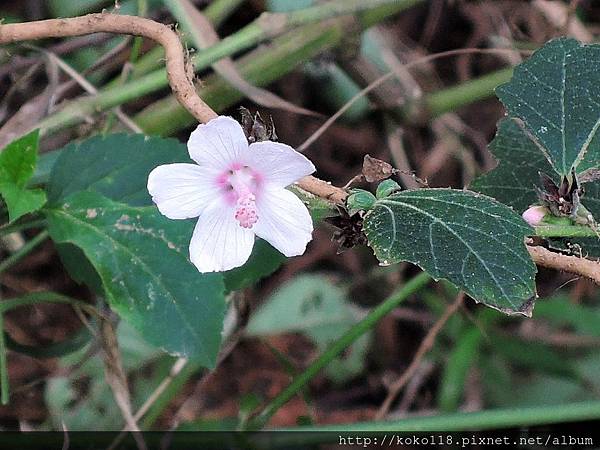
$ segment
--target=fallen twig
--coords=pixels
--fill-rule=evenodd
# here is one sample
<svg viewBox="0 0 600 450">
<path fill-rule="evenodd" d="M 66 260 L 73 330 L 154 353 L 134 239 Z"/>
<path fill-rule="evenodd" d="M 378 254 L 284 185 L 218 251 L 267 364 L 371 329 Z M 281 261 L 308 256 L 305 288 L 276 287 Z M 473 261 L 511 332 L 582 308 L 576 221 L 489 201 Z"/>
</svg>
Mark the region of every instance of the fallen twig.
<svg viewBox="0 0 600 450">
<path fill-rule="evenodd" d="M 427 353 L 433 347 L 437 336 L 451 316 L 459 309 L 464 299 L 464 294 L 462 291 L 456 298 L 454 302 L 447 307 L 443 314 L 436 322 L 427 334 L 420 345 L 413 359 L 408 367 L 396 381 L 389 387 L 387 396 L 382 405 L 375 416 L 375 420 L 381 420 L 388 412 L 394 400 L 402 389 L 421 365 L 422 360 Z"/>
</svg>

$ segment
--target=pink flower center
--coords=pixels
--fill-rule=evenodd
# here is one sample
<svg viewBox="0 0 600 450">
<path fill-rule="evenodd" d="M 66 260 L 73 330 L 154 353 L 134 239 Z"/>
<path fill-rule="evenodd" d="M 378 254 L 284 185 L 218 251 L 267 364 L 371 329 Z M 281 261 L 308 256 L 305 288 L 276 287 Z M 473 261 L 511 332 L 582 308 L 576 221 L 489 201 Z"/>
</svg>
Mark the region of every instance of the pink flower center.
<svg viewBox="0 0 600 450">
<path fill-rule="evenodd" d="M 256 223 L 258 219 L 258 214 L 257 216 L 255 197 L 253 193 L 247 192 L 239 197 L 236 205 L 235 218 L 240 224 L 244 228 L 251 228 Z"/>
<path fill-rule="evenodd" d="M 247 166 L 239 164 L 234 164 L 230 169 L 223 173 L 218 177 L 217 182 L 225 197 L 226 202 L 231 205 L 235 205 L 235 210 L 234 217 L 239 223 L 241 227 L 250 229 L 258 221 L 258 217 L 256 205 L 256 195 L 259 190 L 261 178 L 259 174 Z"/>
</svg>

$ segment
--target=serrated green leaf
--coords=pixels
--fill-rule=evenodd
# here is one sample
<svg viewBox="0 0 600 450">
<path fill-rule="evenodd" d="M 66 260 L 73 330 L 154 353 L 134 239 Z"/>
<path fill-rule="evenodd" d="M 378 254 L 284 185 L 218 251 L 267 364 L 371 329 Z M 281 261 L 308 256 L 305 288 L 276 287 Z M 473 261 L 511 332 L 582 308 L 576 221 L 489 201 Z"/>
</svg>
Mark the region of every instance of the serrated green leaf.
<svg viewBox="0 0 600 450">
<path fill-rule="evenodd" d="M 3 182 L 8 182 L 23 189 L 26 186 L 27 182 L 33 175 L 37 159 L 39 135 L 39 131 L 36 130 L 12 142 L 0 153 L 0 175 Z"/>
<path fill-rule="evenodd" d="M 497 134 L 489 147 L 492 153 L 499 162 L 496 168 L 474 180 L 470 187 L 474 190 L 493 197 L 499 201 L 514 208 L 517 212 L 521 213 L 531 205 L 539 203 L 534 185 L 539 184 L 538 177 L 539 172 L 550 174 L 552 168 L 540 149 L 516 121 L 508 118 L 499 121 Z M 587 257 L 600 257 L 600 239 L 595 237 L 586 237 L 582 238 L 547 238 L 551 248 Z M 600 218 L 600 181 L 595 181 L 584 184 L 585 193 L 582 198 L 582 202 L 595 218 Z"/>
<path fill-rule="evenodd" d="M 600 71 L 596 70 L 600 62 L 600 45 L 584 45 L 573 39 L 567 38 L 559 38 L 549 42 L 536 52 L 527 60 L 516 67 L 512 79 L 495 90 L 511 116 L 520 118 L 525 124 L 528 130 L 544 149 L 554 169 L 561 175 L 568 175 L 574 165 L 579 172 L 590 167 L 596 167 L 600 159 L 600 139 L 597 134 L 600 123 Z"/>
<path fill-rule="evenodd" d="M 413 191 L 405 191 L 377 201 L 373 208 L 365 217 L 363 226 L 370 244 L 379 260 L 384 264 L 408 261 L 420 266 L 436 279 L 444 278 L 457 285 L 476 300 L 489 306 L 510 314 L 517 313 L 530 316 L 535 296 L 535 285 L 534 280 L 536 269 L 525 247 L 524 238 L 533 231 L 514 211 L 490 198 L 473 192 L 448 189 L 422 189 Z"/>
<path fill-rule="evenodd" d="M 531 205 L 537 202 L 537 195 L 534 187 L 538 182 L 538 172 L 552 173 L 552 167 L 537 145 L 533 142 L 515 120 L 507 118 L 498 122 L 498 129 L 495 137 L 488 147 L 498 162 L 497 167 L 474 180 L 470 187 L 473 190 L 490 196 L 505 204 L 510 206 L 520 213 L 524 211 Z"/>
<path fill-rule="evenodd" d="M 193 221 L 172 221 L 162 216 L 155 207 L 134 207 L 112 201 L 96 193 L 82 192 L 68 197 L 62 206 L 48 210 L 49 232 L 56 242 L 73 244 L 81 248 L 101 278 L 109 303 L 121 316 L 135 327 L 149 343 L 162 347 L 168 352 L 196 359 L 208 367 L 214 366 L 221 339 L 221 333 L 225 310 L 222 274 L 200 274 L 188 260 L 188 240 L 192 233 Z"/>
<path fill-rule="evenodd" d="M 36 130 L 10 143 L 0 154 L 0 194 L 4 199 L 8 209 L 10 223 L 11 222 L 26 214 L 40 209 L 46 202 L 46 193 L 39 189 L 30 190 L 25 187 L 33 175 L 37 160 L 39 132 Z"/>
<path fill-rule="evenodd" d="M 9 221 L 12 222 L 26 214 L 39 210 L 46 202 L 47 198 L 45 192 L 40 189 L 29 190 L 20 188 L 14 184 L 4 183 L 0 181 L 0 192 L 6 203 L 9 215 Z"/>
</svg>

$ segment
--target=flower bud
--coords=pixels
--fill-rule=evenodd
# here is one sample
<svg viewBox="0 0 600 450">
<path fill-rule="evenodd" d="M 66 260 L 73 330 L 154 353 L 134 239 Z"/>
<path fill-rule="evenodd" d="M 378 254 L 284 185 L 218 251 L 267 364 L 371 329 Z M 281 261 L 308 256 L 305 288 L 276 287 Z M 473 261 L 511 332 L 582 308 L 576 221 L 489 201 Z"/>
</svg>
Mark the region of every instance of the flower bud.
<svg viewBox="0 0 600 450">
<path fill-rule="evenodd" d="M 542 221 L 547 214 L 549 214 L 549 210 L 544 206 L 540 206 L 536 205 L 534 206 L 530 206 L 522 215 L 523 219 L 531 226 L 538 226 Z"/>
<path fill-rule="evenodd" d="M 367 211 L 372 208 L 377 198 L 371 193 L 367 191 L 360 189 L 353 189 L 347 199 L 346 204 L 350 215 L 352 215 L 359 211 Z"/>
<path fill-rule="evenodd" d="M 395 181 L 390 179 L 388 179 L 381 182 L 378 186 L 376 190 L 376 198 L 381 199 L 387 197 L 392 194 L 401 190 L 401 186 Z"/>
</svg>

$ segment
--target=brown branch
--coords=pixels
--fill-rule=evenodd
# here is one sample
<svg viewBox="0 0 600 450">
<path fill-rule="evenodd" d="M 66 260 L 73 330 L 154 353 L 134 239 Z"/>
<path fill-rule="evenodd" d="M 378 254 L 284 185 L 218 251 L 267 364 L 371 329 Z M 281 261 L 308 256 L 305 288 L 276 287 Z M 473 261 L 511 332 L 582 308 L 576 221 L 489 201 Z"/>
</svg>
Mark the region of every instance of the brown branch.
<svg viewBox="0 0 600 450">
<path fill-rule="evenodd" d="M 464 293 L 460 292 L 453 303 L 448 306 L 441 317 L 435 323 L 425 337 L 419 347 L 413 359 L 408 367 L 396 381 L 389 387 L 387 396 L 382 405 L 375 416 L 375 420 L 381 420 L 388 412 L 394 400 L 402 389 L 421 365 L 421 362 L 425 355 L 430 351 L 434 344 L 437 336 L 451 316 L 457 311 L 462 304 L 464 299 Z"/>
<path fill-rule="evenodd" d="M 338 204 L 343 205 L 348 194 L 347 191 L 341 188 L 334 186 L 330 183 L 312 176 L 306 176 L 298 181 L 296 184 L 301 188 L 308 192 L 331 202 Z"/>
<path fill-rule="evenodd" d="M 576 256 L 571 256 L 553 252 L 541 246 L 532 246 L 528 245 L 527 248 L 533 260 L 537 265 L 548 268 L 565 271 L 580 275 L 590 279 L 600 286 L 600 264 L 599 262 Z"/>
<path fill-rule="evenodd" d="M 108 13 L 97 13 L 74 18 L 54 19 L 23 23 L 0 25 L 0 44 L 14 43 L 21 41 L 57 37 L 78 36 L 101 32 L 139 36 L 151 39 L 164 47 L 165 53 L 167 74 L 171 88 L 179 102 L 197 119 L 201 122 L 206 122 L 218 116 L 197 94 L 194 85 L 187 75 L 184 49 L 178 36 L 170 27 L 152 20 L 134 16 L 119 15 Z"/>
</svg>

